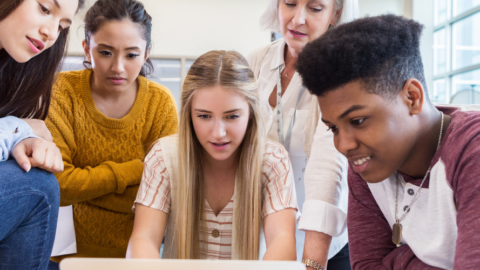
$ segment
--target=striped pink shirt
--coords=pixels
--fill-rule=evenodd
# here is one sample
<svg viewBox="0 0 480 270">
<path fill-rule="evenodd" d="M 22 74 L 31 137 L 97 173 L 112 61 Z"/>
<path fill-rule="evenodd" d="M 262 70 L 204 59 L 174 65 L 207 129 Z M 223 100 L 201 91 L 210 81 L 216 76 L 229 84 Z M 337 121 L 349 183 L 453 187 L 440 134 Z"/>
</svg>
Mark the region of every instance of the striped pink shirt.
<svg viewBox="0 0 480 270">
<path fill-rule="evenodd" d="M 266 143 L 266 150 L 264 156 L 262 172 L 262 188 L 263 196 L 262 217 L 281 210 L 289 208 L 297 209 L 297 204 L 293 174 L 287 151 L 278 144 L 270 141 Z M 160 144 L 157 143 L 153 148 L 145 160 L 145 169 L 135 203 L 139 203 L 146 206 L 162 211 L 169 214 L 171 205 L 171 182 L 175 179 L 171 179 L 166 167 Z M 205 207 L 207 222 L 208 243 L 207 250 L 202 251 L 202 258 L 208 259 L 229 260 L 232 256 L 232 236 L 234 204 L 235 194 L 225 208 L 216 216 L 206 201 Z"/>
</svg>

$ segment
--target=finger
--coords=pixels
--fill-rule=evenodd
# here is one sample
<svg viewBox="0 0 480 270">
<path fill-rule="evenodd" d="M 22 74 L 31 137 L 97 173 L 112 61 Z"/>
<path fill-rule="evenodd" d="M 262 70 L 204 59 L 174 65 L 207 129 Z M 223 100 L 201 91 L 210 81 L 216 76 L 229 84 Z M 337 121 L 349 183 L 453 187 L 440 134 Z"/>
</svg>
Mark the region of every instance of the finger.
<svg viewBox="0 0 480 270">
<path fill-rule="evenodd" d="M 12 155 L 20 166 L 27 172 L 29 172 L 31 168 L 32 167 L 29 159 L 27 155 L 27 150 L 24 142 L 23 141 L 16 145 L 12 152 Z"/>
<path fill-rule="evenodd" d="M 54 160 L 54 164 L 52 168 L 56 172 L 62 172 L 64 169 L 64 165 L 61 152 L 60 151 L 58 148 L 56 148 Z"/>
<path fill-rule="evenodd" d="M 55 148 L 57 147 L 49 143 L 49 146 L 47 146 L 45 154 L 45 159 L 43 165 L 44 166 L 39 166 L 43 169 L 52 172 L 52 168 L 54 164 L 55 152 L 56 149 L 52 149 L 52 147 L 56 147 Z"/>
<path fill-rule="evenodd" d="M 30 159 L 32 167 L 39 167 L 44 165 L 46 152 L 47 150 L 47 141 L 46 141 L 42 139 L 35 139 L 35 140 L 32 145 L 32 154 Z"/>
</svg>

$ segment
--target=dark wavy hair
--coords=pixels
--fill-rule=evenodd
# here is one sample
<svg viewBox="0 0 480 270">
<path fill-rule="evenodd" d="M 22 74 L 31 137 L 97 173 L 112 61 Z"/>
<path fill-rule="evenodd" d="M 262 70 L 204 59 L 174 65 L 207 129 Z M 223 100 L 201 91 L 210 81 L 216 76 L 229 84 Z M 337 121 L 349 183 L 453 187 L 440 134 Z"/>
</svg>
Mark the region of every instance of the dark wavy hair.
<svg viewBox="0 0 480 270">
<path fill-rule="evenodd" d="M 143 30 L 142 35 L 147 44 L 146 45 L 146 54 L 151 46 L 152 17 L 147 12 L 141 2 L 134 0 L 98 0 L 87 12 L 84 20 L 85 24 L 85 40 L 88 45 L 90 44 L 90 37 L 96 33 L 105 23 L 113 21 L 120 21 L 127 19 L 134 23 L 141 25 Z M 147 59 L 140 72 L 140 75 L 145 76 L 153 72 L 153 65 L 150 59 Z M 87 61 L 84 62 L 85 67 L 89 68 L 91 64 Z"/>
<path fill-rule="evenodd" d="M 320 38 L 306 45 L 299 55 L 297 62 L 297 70 L 301 76 L 304 84 L 313 95 L 321 96 L 346 84 L 355 81 L 361 81 L 368 92 L 381 95 L 390 100 L 400 92 L 407 80 L 413 78 L 418 80 L 423 86 L 428 100 L 422 60 L 419 47 L 423 26 L 415 21 L 393 15 L 383 15 L 381 16 L 364 18 L 331 29 Z"/>
<path fill-rule="evenodd" d="M 4 49 L 0 51 L 0 117 L 11 116 L 15 116 L 21 118 L 35 118 L 44 120 L 47 116 L 50 103 L 52 87 L 56 73 L 66 51 L 69 28 L 61 31 L 55 43 L 43 52 L 24 63 L 17 63 Z M 0 22 L 4 19 L 18 7 L 22 4 L 23 0 L 9 0 L 7 1 L 0 1 Z M 79 8 L 83 7 L 85 0 L 79 0 Z"/>
</svg>

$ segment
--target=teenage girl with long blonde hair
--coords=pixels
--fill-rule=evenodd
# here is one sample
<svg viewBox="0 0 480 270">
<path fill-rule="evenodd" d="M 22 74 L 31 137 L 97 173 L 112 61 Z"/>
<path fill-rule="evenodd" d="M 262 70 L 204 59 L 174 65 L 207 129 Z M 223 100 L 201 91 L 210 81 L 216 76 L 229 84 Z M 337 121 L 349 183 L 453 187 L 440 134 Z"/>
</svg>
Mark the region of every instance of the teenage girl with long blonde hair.
<svg viewBox="0 0 480 270">
<path fill-rule="evenodd" d="M 255 260 L 261 258 L 275 260 L 295 260 L 295 216 L 297 209 L 295 187 L 288 154 L 281 145 L 267 140 L 259 110 L 259 97 L 254 76 L 245 59 L 237 52 L 211 51 L 197 59 L 189 71 L 182 89 L 179 134 L 160 139 L 146 158 L 143 177 L 135 204 L 135 222 L 127 253 L 128 258 L 159 258 L 162 241 L 165 235 L 163 258 L 194 259 L 232 259 Z M 266 253 L 261 252 L 266 242 Z"/>
</svg>

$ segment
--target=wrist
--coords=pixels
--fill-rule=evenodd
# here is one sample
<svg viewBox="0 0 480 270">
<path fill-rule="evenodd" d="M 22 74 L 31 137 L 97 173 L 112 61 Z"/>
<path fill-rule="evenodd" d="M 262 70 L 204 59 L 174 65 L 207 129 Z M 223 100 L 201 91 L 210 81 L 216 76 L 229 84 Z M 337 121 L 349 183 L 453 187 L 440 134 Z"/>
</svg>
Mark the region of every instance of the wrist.
<svg viewBox="0 0 480 270">
<path fill-rule="evenodd" d="M 308 269 L 322 270 L 326 270 L 326 268 L 320 264 L 312 260 L 308 259 L 303 259 L 302 262 L 307 268 Z"/>
</svg>

